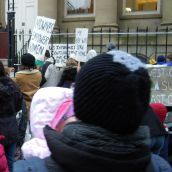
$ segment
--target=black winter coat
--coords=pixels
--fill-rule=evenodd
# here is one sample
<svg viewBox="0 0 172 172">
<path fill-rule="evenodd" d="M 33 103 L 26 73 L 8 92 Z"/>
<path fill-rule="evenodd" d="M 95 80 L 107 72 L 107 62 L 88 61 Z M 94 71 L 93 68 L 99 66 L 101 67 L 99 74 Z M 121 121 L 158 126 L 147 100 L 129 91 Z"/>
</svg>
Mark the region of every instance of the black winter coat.
<svg viewBox="0 0 172 172">
<path fill-rule="evenodd" d="M 85 124 L 78 122 L 66 125 L 64 129 L 61 134 L 57 134 L 57 132 L 47 127 L 43 130 L 50 150 L 52 154 L 52 160 L 46 159 L 47 168 L 49 172 L 53 172 L 57 171 L 62 172 L 106 172 L 127 172 L 145 172 L 151 158 L 151 154 L 149 149 L 146 145 L 147 135 L 147 130 L 144 130 L 144 127 L 137 133 L 132 136 L 128 137 L 121 137 L 117 135 L 113 134 L 106 130 L 101 128 Z M 54 160 L 56 166 L 52 166 Z"/>
<path fill-rule="evenodd" d="M 22 94 L 20 91 L 20 90 L 14 81 L 8 77 L 0 77 L 0 135 L 4 135 L 6 138 L 4 144 L 10 144 L 17 141 L 17 137 L 18 131 L 16 116 L 17 112 L 21 109 L 22 103 Z"/>
</svg>

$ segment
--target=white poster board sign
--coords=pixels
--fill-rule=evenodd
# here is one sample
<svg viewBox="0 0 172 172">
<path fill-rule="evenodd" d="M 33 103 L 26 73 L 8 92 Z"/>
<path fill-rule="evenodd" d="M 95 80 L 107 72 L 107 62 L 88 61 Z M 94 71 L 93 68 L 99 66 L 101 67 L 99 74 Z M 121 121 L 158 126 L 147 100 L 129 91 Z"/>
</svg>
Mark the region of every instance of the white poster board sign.
<svg viewBox="0 0 172 172">
<path fill-rule="evenodd" d="M 148 70 L 149 74 L 151 78 L 151 101 L 152 103 L 159 102 L 160 102 L 167 106 L 172 106 L 172 67 L 167 67 L 163 66 L 165 67 L 149 67 Z"/>
<path fill-rule="evenodd" d="M 44 59 L 44 55 L 50 40 L 51 34 L 52 33 L 55 22 L 55 20 L 53 19 L 48 18 L 39 16 L 36 19 L 35 25 L 33 31 L 29 45 L 28 52 L 29 53 L 33 55 L 37 59 L 43 61 Z"/>
<path fill-rule="evenodd" d="M 87 60 L 86 55 L 87 57 L 87 47 L 88 33 L 88 29 L 86 28 L 76 28 L 76 36 L 75 40 L 76 52 L 76 59 L 77 61 L 86 62 Z"/>
<path fill-rule="evenodd" d="M 69 57 L 70 57 L 72 53 L 73 54 L 75 58 L 76 54 L 75 47 L 75 44 L 68 44 L 68 50 L 67 48 L 67 44 L 56 44 L 50 45 L 50 43 L 48 49 L 51 51 L 52 55 L 56 61 L 56 66 L 60 67 L 64 67 L 66 65 L 67 57 L 67 52 Z"/>
</svg>

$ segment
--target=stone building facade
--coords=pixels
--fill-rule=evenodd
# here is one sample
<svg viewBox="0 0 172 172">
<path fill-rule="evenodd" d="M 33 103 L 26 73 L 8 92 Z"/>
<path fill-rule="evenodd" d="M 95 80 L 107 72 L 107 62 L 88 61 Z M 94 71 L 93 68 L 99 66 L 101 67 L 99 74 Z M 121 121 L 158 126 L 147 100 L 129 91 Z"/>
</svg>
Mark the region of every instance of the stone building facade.
<svg viewBox="0 0 172 172">
<path fill-rule="evenodd" d="M 150 57 L 152 54 L 156 56 L 159 54 L 165 54 L 172 53 L 171 44 L 172 46 L 172 35 L 170 34 L 172 26 L 172 11 L 171 13 L 172 0 L 14 0 L 15 4 L 16 18 L 16 29 L 28 31 L 29 29 L 33 30 L 34 23 L 37 15 L 51 18 L 56 19 L 55 31 L 66 32 L 66 31 L 74 33 L 75 29 L 80 27 L 89 28 L 90 33 L 94 28 L 94 31 L 100 32 L 100 28 L 104 32 L 109 32 L 109 27 L 111 32 L 118 32 L 120 29 L 120 32 L 126 33 L 127 31 L 132 32 L 136 32 L 137 27 L 139 32 L 145 32 L 148 27 L 149 32 L 154 32 L 158 26 L 158 31 L 162 32 L 166 31 L 167 26 L 168 28 L 168 42 L 165 34 L 158 37 L 155 35 L 150 35 L 148 39 L 144 36 L 140 36 L 138 39 L 134 35 L 122 37 L 118 40 L 117 36 L 112 36 L 109 39 L 109 35 L 107 36 L 103 36 L 103 41 L 101 36 L 94 37 L 94 41 L 92 38 L 89 39 L 89 46 L 93 48 L 94 47 L 90 45 L 92 41 L 96 44 L 101 44 L 101 47 L 105 47 L 104 45 L 110 41 L 118 42 L 120 45 L 120 49 L 133 53 L 138 53 L 145 54 Z M 4 11 L 6 11 L 6 5 L 8 0 L 0 0 L 0 21 L 5 25 L 6 20 L 5 18 Z M 99 52 L 105 51 L 105 48 L 103 50 L 97 46 L 98 53 Z M 145 42 L 150 43 L 150 46 L 146 45 L 145 47 Z M 22 42 L 19 38 L 18 42 Z M 169 45 L 167 48 L 167 43 Z"/>
<path fill-rule="evenodd" d="M 105 0 L 57 0 L 14 0 L 15 4 L 16 18 L 16 22 L 29 22 L 30 19 L 34 21 L 37 15 L 45 16 L 56 19 L 56 24 L 58 28 L 64 29 L 69 28 L 69 30 L 73 28 L 80 27 L 86 27 L 90 28 L 97 27 L 109 27 L 119 28 L 123 29 L 128 27 L 130 28 L 134 28 L 137 26 L 143 28 L 146 26 L 150 27 L 150 28 L 158 26 L 172 26 L 172 15 L 171 11 L 172 1 L 170 0 Z M 8 0 L 0 0 L 0 21 L 5 25 L 6 23 L 5 14 L 7 11 L 7 4 Z M 88 8 L 76 6 L 77 3 L 82 1 L 90 6 Z M 23 16 L 28 15 L 21 19 L 21 15 Z M 71 6 L 67 5 L 71 3 Z M 32 18 L 28 17 L 32 15 Z M 28 21 L 24 20 L 28 18 Z"/>
</svg>

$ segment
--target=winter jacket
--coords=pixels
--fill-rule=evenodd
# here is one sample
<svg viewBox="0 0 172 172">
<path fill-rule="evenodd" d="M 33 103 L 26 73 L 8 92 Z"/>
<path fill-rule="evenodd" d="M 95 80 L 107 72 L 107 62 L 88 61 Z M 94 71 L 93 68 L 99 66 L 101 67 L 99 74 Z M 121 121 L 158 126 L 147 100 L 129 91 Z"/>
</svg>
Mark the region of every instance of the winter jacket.
<svg viewBox="0 0 172 172">
<path fill-rule="evenodd" d="M 41 71 L 42 75 L 42 79 L 40 85 L 40 87 L 46 87 L 53 86 L 57 86 L 58 81 L 59 82 L 62 72 L 63 71 L 58 70 L 54 63 L 54 59 L 51 57 L 47 59 L 44 64 Z"/>
<path fill-rule="evenodd" d="M 98 172 L 106 172 L 104 171 L 113 172 L 167 172 L 172 172 L 171 168 L 167 162 L 159 157 L 151 154 L 147 146 L 149 138 L 148 129 L 147 127 L 141 127 L 134 133 L 128 136 L 121 136 L 113 134 L 106 130 L 95 126 L 84 124 L 80 122 L 74 122 L 76 123 L 71 123 L 65 126 L 64 130 L 59 134 L 55 131 L 48 127 L 45 127 L 44 131 L 47 142 L 50 150 L 52 154 L 51 157 L 42 160 L 42 166 L 36 164 L 30 164 L 33 160 L 32 158 L 26 161 L 21 161 L 14 164 L 14 172 L 29 172 L 28 167 L 30 167 L 30 171 L 35 171 L 42 167 L 46 167 L 45 172 Z"/>
<path fill-rule="evenodd" d="M 44 79 L 45 77 L 46 81 L 45 82 L 42 86 L 42 81 L 40 85 L 43 89 L 43 87 L 51 87 L 55 86 L 53 87 L 57 86 L 57 85 L 59 82 L 63 71 L 58 69 L 59 68 L 54 65 L 54 64 L 50 64 L 47 69 L 45 73 Z"/>
<path fill-rule="evenodd" d="M 44 158 L 50 155 L 50 152 L 47 145 L 45 138 L 44 139 L 43 129 L 46 125 L 53 126 L 53 121 L 56 114 L 63 103 L 70 99 L 71 100 L 73 96 L 73 92 L 71 89 L 56 87 L 45 87 L 47 88 L 42 88 L 38 90 L 36 94 L 34 96 L 31 104 L 30 115 L 31 133 L 32 131 L 33 138 L 23 144 L 22 149 L 25 160 L 26 159 L 30 157 L 37 156 L 41 158 Z M 56 121 L 57 124 L 60 121 Z"/>
<path fill-rule="evenodd" d="M 0 115 L 0 135 L 4 135 L 6 139 L 5 138 L 4 145 L 13 143 L 17 141 L 17 137 L 18 131 L 16 116 L 17 112 L 21 109 L 22 105 L 22 94 L 20 91 L 20 90 L 14 81 L 8 77 L 0 77 L 0 108 L 1 106 Z"/>
<path fill-rule="evenodd" d="M 29 109 L 30 105 L 30 104 L 34 94 L 36 93 L 39 88 L 42 76 L 40 72 L 38 70 L 34 69 L 35 70 L 23 70 L 16 73 L 14 80 L 18 85 L 19 86 L 22 93 L 23 93 L 24 99 L 26 102 L 26 104 Z"/>
<path fill-rule="evenodd" d="M 1 143 L 0 146 L 0 172 L 9 172 L 8 167 L 8 165 L 5 153 L 4 148 L 4 147 Z M 0 142 L 6 138 L 4 136 L 0 136 Z"/>
</svg>

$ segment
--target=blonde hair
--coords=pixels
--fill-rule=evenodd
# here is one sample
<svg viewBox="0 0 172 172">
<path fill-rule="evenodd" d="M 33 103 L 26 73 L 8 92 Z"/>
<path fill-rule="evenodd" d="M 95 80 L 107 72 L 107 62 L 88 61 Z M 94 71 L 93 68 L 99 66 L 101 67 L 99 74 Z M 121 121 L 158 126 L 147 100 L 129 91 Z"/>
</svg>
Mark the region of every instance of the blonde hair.
<svg viewBox="0 0 172 172">
<path fill-rule="evenodd" d="M 68 58 L 67 62 L 66 63 L 66 67 L 77 67 L 78 63 L 75 59 L 71 58 Z"/>
</svg>

